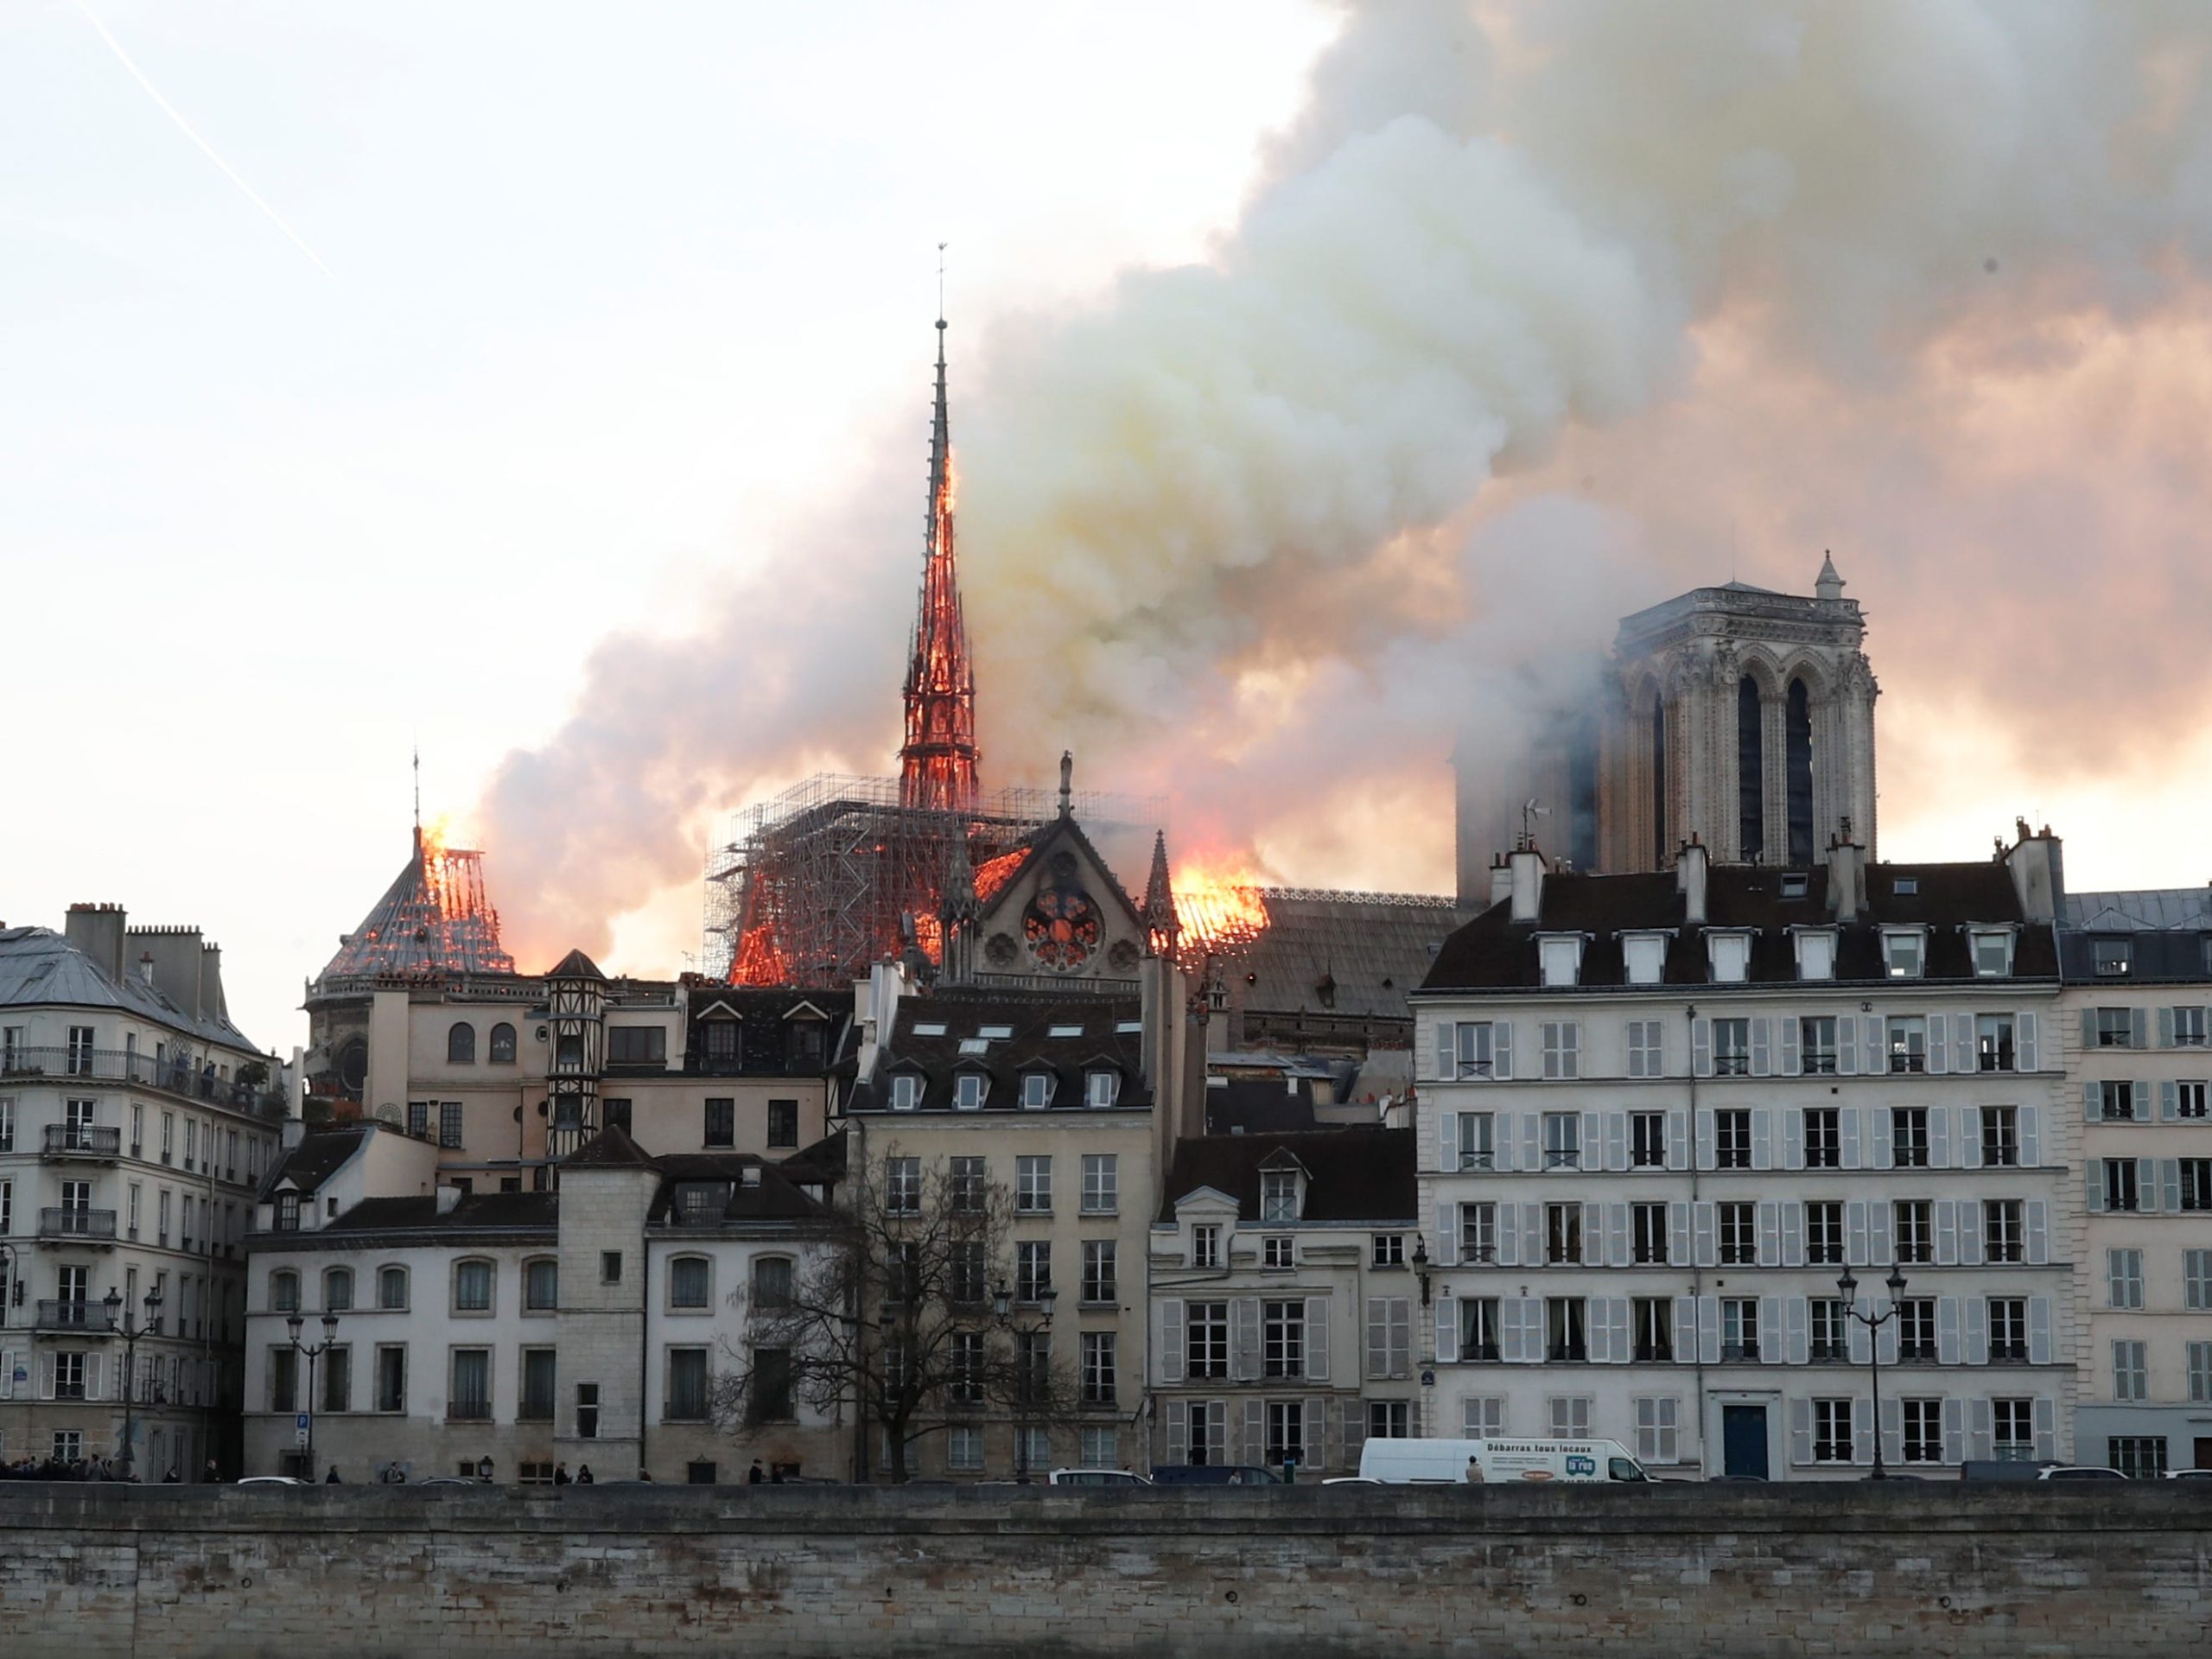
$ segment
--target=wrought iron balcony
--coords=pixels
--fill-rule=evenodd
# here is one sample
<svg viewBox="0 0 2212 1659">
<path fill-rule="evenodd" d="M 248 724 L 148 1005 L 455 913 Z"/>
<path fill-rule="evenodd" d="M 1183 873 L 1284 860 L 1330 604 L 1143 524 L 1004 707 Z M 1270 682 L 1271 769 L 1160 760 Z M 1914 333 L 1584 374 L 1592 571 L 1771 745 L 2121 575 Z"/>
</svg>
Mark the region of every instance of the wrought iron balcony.
<svg viewBox="0 0 2212 1659">
<path fill-rule="evenodd" d="M 10 1046 L 0 1050 L 0 1080 L 47 1078 L 64 1083 L 118 1083 L 139 1086 L 196 1102 L 223 1107 L 274 1120 L 283 1117 L 287 1103 L 283 1090 L 254 1086 L 219 1077 L 204 1064 L 199 1069 L 172 1056 L 157 1059 L 134 1052 L 59 1046 Z"/>
<path fill-rule="evenodd" d="M 113 1161 L 119 1156 L 121 1130 L 118 1128 L 65 1124 L 47 1126 L 42 1129 L 41 1158 L 51 1160 L 79 1160 Z"/>
<path fill-rule="evenodd" d="M 78 1239 L 112 1243 L 116 1236 L 117 1212 L 112 1210 L 60 1208 L 42 1208 L 40 1211 L 38 1236 L 41 1239 Z"/>
<path fill-rule="evenodd" d="M 43 1331 L 104 1333 L 113 1331 L 113 1321 L 104 1302 L 96 1300 L 41 1300 L 35 1304 L 35 1329 Z"/>
</svg>

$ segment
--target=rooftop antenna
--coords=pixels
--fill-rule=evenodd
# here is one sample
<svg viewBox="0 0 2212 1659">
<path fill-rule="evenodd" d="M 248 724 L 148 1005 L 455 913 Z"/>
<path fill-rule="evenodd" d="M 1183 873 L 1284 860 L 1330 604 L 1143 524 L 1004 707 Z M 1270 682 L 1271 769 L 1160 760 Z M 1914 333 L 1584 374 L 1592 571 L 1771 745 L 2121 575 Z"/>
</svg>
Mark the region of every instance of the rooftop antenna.
<svg viewBox="0 0 2212 1659">
<path fill-rule="evenodd" d="M 422 827 L 419 739 L 413 745 L 412 758 L 414 810 L 414 823 L 418 835 Z"/>
<path fill-rule="evenodd" d="M 1550 809 L 1540 804 L 1537 798 L 1532 798 L 1523 804 L 1522 812 L 1523 825 L 1522 845 L 1524 849 L 1533 849 L 1535 845 L 1534 829 L 1534 819 L 1538 817 L 1550 816 Z"/>
<path fill-rule="evenodd" d="M 944 251 L 949 244 L 941 240 L 937 245 L 939 256 L 938 271 L 939 281 L 939 323 L 942 327 L 945 308 L 945 264 Z"/>
</svg>

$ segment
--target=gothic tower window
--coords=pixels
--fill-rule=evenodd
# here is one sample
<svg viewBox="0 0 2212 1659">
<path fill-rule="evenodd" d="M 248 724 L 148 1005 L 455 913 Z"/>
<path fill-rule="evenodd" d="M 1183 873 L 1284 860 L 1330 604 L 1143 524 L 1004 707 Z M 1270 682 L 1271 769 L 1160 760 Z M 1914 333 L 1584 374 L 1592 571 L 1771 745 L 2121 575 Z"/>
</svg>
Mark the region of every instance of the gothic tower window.
<svg viewBox="0 0 2212 1659">
<path fill-rule="evenodd" d="M 1739 823 L 1738 842 L 1740 856 L 1748 861 L 1758 859 L 1764 852 L 1764 760 L 1761 697 L 1757 682 L 1748 675 L 1739 680 L 1738 689 L 1738 785 Z"/>
<path fill-rule="evenodd" d="M 1809 694 L 1803 678 L 1793 678 L 1788 691 L 1785 725 L 1786 792 L 1788 816 L 1789 861 L 1795 865 L 1808 865 L 1814 858 L 1812 731 Z"/>
<path fill-rule="evenodd" d="M 1668 833 L 1667 720 L 1663 700 L 1655 696 L 1651 711 L 1649 761 L 1651 828 L 1650 868 L 1664 868 L 1669 860 Z"/>
</svg>

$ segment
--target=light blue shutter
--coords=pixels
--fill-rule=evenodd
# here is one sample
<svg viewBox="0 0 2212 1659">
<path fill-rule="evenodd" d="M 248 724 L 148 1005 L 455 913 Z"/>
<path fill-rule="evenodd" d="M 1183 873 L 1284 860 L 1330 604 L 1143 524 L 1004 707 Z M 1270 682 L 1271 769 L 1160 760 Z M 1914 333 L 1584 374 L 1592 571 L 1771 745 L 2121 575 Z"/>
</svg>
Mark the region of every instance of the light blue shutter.
<svg viewBox="0 0 2212 1659">
<path fill-rule="evenodd" d="M 1961 1310 L 1963 1328 L 1962 1346 L 1962 1363 L 1968 1365 L 1983 1365 L 1988 1363 L 1988 1311 L 1986 1300 L 1978 1295 L 1964 1298 Z"/>
<path fill-rule="evenodd" d="M 1181 1398 L 1171 1398 L 1166 1403 L 1166 1460 L 1172 1467 L 1189 1463 L 1188 1402 Z"/>
<path fill-rule="evenodd" d="M 1871 1199 L 1868 1204 L 1869 1217 L 1869 1263 L 1877 1266 L 1892 1263 L 1895 1260 L 1891 1226 L 1891 1212 L 1889 1203 Z"/>
<path fill-rule="evenodd" d="M 1494 1249 L 1497 1261 L 1499 1266 L 1516 1266 L 1521 1264 L 1519 1229 L 1516 1205 L 1510 1203 L 1500 1203 L 1493 1205 L 1494 1223 Z"/>
<path fill-rule="evenodd" d="M 1969 1459 L 1986 1459 L 1992 1455 L 1993 1434 L 1993 1413 L 1991 1401 L 1986 1397 L 1969 1399 L 1967 1403 L 1968 1425 L 1967 1454 Z"/>
<path fill-rule="evenodd" d="M 2091 1125 L 2100 1122 L 2100 1091 L 2098 1083 L 2093 1080 L 2086 1082 L 2083 1086 L 2083 1106 L 2085 1121 Z"/>
<path fill-rule="evenodd" d="M 1975 1039 L 1973 1016 L 1964 1014 L 1953 1015 L 1954 1046 L 1955 1051 L 1954 1070 L 1961 1075 L 1976 1071 Z"/>
<path fill-rule="evenodd" d="M 1771 1110 L 1764 1107 L 1754 1109 L 1751 1114 L 1753 1167 L 1759 1170 L 1768 1170 L 1773 1168 L 1772 1159 Z"/>
<path fill-rule="evenodd" d="M 1807 1397 L 1792 1395 L 1787 1402 L 1791 1445 L 1791 1460 L 1795 1465 L 1806 1465 L 1812 1462 L 1813 1452 L 1810 1402 Z"/>
<path fill-rule="evenodd" d="M 1156 1339 L 1160 1362 L 1160 1376 L 1164 1383 L 1179 1383 L 1185 1379 L 1185 1306 L 1182 1300 L 1170 1299 L 1160 1302 Z"/>
<path fill-rule="evenodd" d="M 1447 1111 L 1438 1114 L 1438 1147 L 1435 1167 L 1444 1173 L 1457 1173 L 1461 1166 L 1458 1114 Z"/>
<path fill-rule="evenodd" d="M 1459 1357 L 1459 1316 L 1457 1299 L 1446 1295 L 1439 1298 L 1435 1306 L 1434 1342 L 1437 1359 L 1440 1363 L 1455 1363 Z"/>
<path fill-rule="evenodd" d="M 1693 1359 L 1698 1352 L 1697 1300 L 1688 1295 L 1674 1298 L 1671 1334 L 1674 1357 L 1678 1361 L 1685 1362 Z"/>
<path fill-rule="evenodd" d="M 1958 1109 L 1960 1166 L 1971 1169 L 1981 1166 L 1982 1147 L 1978 1116 L 1979 1109 L 1972 1106 L 1962 1106 Z"/>
<path fill-rule="evenodd" d="M 2135 1160 L 2138 1201 L 2139 1209 L 2145 1211 L 2155 1211 L 2160 1208 L 2160 1187 L 2158 1182 L 2158 1161 L 2145 1157 Z"/>
<path fill-rule="evenodd" d="M 1950 1122 L 1951 1113 L 1948 1107 L 1936 1106 L 1928 1109 L 1928 1149 L 1929 1166 L 1933 1168 L 1948 1168 L 1951 1166 Z"/>
<path fill-rule="evenodd" d="M 1958 1204 L 1959 1240 L 1959 1263 L 1963 1266 L 1978 1266 L 1982 1264 L 1986 1213 L 1981 1200 L 1959 1199 Z"/>
<path fill-rule="evenodd" d="M 1943 1440 L 1942 1453 L 1946 1461 L 1955 1464 L 1964 1460 L 1966 1451 L 1965 1402 L 1953 1395 L 1942 1401 L 1941 1415 Z"/>
<path fill-rule="evenodd" d="M 1708 1295 L 1698 1298 L 1698 1351 L 1701 1362 L 1707 1364 L 1719 1363 L 1720 1352 L 1720 1332 L 1718 1298 Z"/>
<path fill-rule="evenodd" d="M 1698 1077 L 1712 1076 L 1712 1053 L 1711 1020 L 1700 1017 L 1693 1021 L 1693 1071 Z"/>
<path fill-rule="evenodd" d="M 2029 1298 L 2028 1314 L 2028 1356 L 2031 1364 L 2049 1364 L 2052 1358 L 2052 1302 L 2047 1295 Z"/>
<path fill-rule="evenodd" d="M 1672 1171 L 1684 1171 L 1689 1167 L 1691 1146 L 1688 1130 L 1688 1118 L 1686 1110 L 1675 1109 L 1668 1112 L 1666 1118 L 1667 1148 L 1667 1167 Z"/>
<path fill-rule="evenodd" d="M 1522 1115 L 1522 1153 L 1520 1167 L 1526 1171 L 1537 1172 L 1544 1170 L 1545 1163 L 1541 1144 L 1540 1118 L 1538 1113 L 1529 1112 Z"/>
<path fill-rule="evenodd" d="M 1678 1267 L 1692 1265 L 1692 1252 L 1689 1204 L 1684 1200 L 1675 1200 L 1669 1203 L 1669 1265 Z"/>
<path fill-rule="evenodd" d="M 1781 1259 L 1779 1205 L 1776 1200 L 1759 1201 L 1757 1211 L 1759 1230 L 1759 1264 L 1763 1267 L 1780 1267 Z"/>
<path fill-rule="evenodd" d="M 2160 1081 L 2159 1117 L 2162 1122 L 2171 1122 L 2178 1119 L 2177 1084 L 2175 1080 L 2166 1079 Z"/>
<path fill-rule="evenodd" d="M 1869 1227 L 1866 1201 L 1852 1199 L 1846 1204 L 1846 1259 L 1848 1263 L 1871 1265 L 1872 1261 L 1869 1252 Z"/>
<path fill-rule="evenodd" d="M 1523 1298 L 1506 1295 L 1499 1300 L 1499 1322 L 1498 1340 L 1501 1362 L 1510 1363 L 1524 1363 L 1526 1344 L 1523 1315 Z"/>
<path fill-rule="evenodd" d="M 2152 1106 L 2149 1084 L 2147 1080 L 2135 1080 L 2129 1084 L 2131 1105 L 2133 1121 L 2147 1122 L 2151 1120 Z"/>
<path fill-rule="evenodd" d="M 2147 1047 L 2147 1012 L 2139 1007 L 2129 1010 L 2130 1030 L 2129 1046 L 2134 1049 L 2144 1049 Z"/>
<path fill-rule="evenodd" d="M 1696 1145 L 1695 1149 L 1695 1166 L 1700 1170 L 1713 1169 L 1715 1166 L 1713 1114 L 1708 1109 L 1700 1109 L 1695 1113 Z"/>
<path fill-rule="evenodd" d="M 1891 1396 L 1881 1402 L 1881 1429 L 1884 1457 L 1886 1462 L 1897 1465 L 1903 1463 L 1902 1403 Z M 1885 1333 L 1891 1328 L 1885 1326 Z"/>
<path fill-rule="evenodd" d="M 1259 1381 L 1262 1367 L 1262 1338 L 1260 1301 L 1255 1298 L 1236 1298 L 1231 1302 L 1232 1327 L 1231 1359 L 1232 1376 L 1236 1382 Z"/>
<path fill-rule="evenodd" d="M 1512 1027 L 1509 1021 L 1498 1020 L 1493 1024 L 1493 1074 L 1497 1078 L 1509 1080 L 1513 1077 L 1513 1056 Z"/>
<path fill-rule="evenodd" d="M 2096 1017 L 2094 1008 L 2085 1007 L 2081 1010 L 2080 1033 L 2080 1046 L 2084 1051 L 2096 1047 Z"/>
<path fill-rule="evenodd" d="M 1326 1382 L 1330 1376 L 1329 1299 L 1325 1297 L 1306 1297 L 1305 1304 L 1306 1376 L 1312 1380 Z"/>
<path fill-rule="evenodd" d="M 1439 1267 L 1457 1266 L 1459 1228 L 1457 1205 L 1449 1200 L 1440 1198 L 1436 1205 L 1435 1227 L 1437 1240 L 1436 1261 Z"/>
<path fill-rule="evenodd" d="M 1693 1205 L 1693 1225 L 1694 1235 L 1694 1262 L 1697 1266 L 1716 1266 L 1714 1210 L 1712 1201 L 1698 1201 Z"/>
<path fill-rule="evenodd" d="M 1802 1112 L 1799 1109 L 1782 1108 L 1782 1167 L 1786 1170 L 1802 1170 L 1804 1166 Z"/>
<path fill-rule="evenodd" d="M 1898 1338 L 1898 1321 L 1892 1319 L 1880 1325 L 1877 1334 L 1879 1363 L 1886 1365 L 1897 1363 L 1899 1345 Z"/>
<path fill-rule="evenodd" d="M 1578 1167 L 1585 1171 L 1601 1171 L 1605 1168 L 1602 1124 L 1599 1114 L 1592 1110 L 1580 1114 Z"/>
<path fill-rule="evenodd" d="M 1627 1115 L 1624 1112 L 1615 1111 L 1606 1115 L 1606 1169 L 1624 1173 L 1628 1168 Z"/>
<path fill-rule="evenodd" d="M 1886 1070 L 1886 1061 L 1884 1058 L 1885 1044 L 1880 1017 L 1869 1015 L 1864 1019 L 1864 1039 L 1866 1059 L 1865 1070 L 1869 1073 L 1878 1073 Z M 1847 1024 L 1852 1016 L 1846 1015 Z"/>
<path fill-rule="evenodd" d="M 1961 1343 L 1961 1316 L 1959 1300 L 1955 1295 L 1938 1298 L 1936 1311 L 1937 1359 L 1942 1365 L 1957 1365 L 1960 1362 Z"/>
<path fill-rule="evenodd" d="M 1763 1363 L 1776 1364 L 1786 1363 L 1786 1336 L 1783 1322 L 1783 1299 L 1776 1295 L 1767 1295 L 1760 1300 L 1759 1359 Z"/>
<path fill-rule="evenodd" d="M 2091 1213 L 2102 1213 L 2105 1208 L 2105 1190 L 2101 1160 L 2091 1160 L 2086 1168 L 2086 1208 Z"/>
<path fill-rule="evenodd" d="M 1781 1211 L 1783 1263 L 1787 1268 L 1801 1268 L 1804 1263 L 1802 1205 L 1798 1200 L 1788 1200 L 1782 1203 Z"/>
<path fill-rule="evenodd" d="M 1874 1417 L 1872 1401 L 1854 1396 L 1852 1404 L 1853 1430 L 1853 1447 L 1854 1461 L 1862 1464 L 1871 1463 L 1873 1450 Z"/>
<path fill-rule="evenodd" d="M 2016 1116 L 2018 1160 L 2024 1166 L 2032 1168 L 2040 1166 L 2041 1160 L 2038 1109 L 2031 1104 L 2018 1108 Z"/>
<path fill-rule="evenodd" d="M 2166 1213 L 2177 1213 L 2181 1209 L 2180 1164 L 2177 1159 L 2158 1160 L 2162 1208 Z"/>
<path fill-rule="evenodd" d="M 1519 1167 L 1516 1159 L 1512 1116 L 1503 1112 L 1490 1114 L 1491 1126 L 1492 1168 L 1499 1172 L 1511 1172 Z"/>
<path fill-rule="evenodd" d="M 1925 1069 L 1929 1075 L 1942 1075 L 1948 1071 L 1948 1020 L 1946 1015 L 1939 1012 L 1926 1017 Z"/>
<path fill-rule="evenodd" d="M 1840 1134 L 1840 1155 L 1841 1166 L 1847 1169 L 1858 1169 L 1865 1166 L 1861 1161 L 1860 1109 L 1845 1108 L 1839 1111 Z"/>
<path fill-rule="evenodd" d="M 1936 1200 L 1932 1207 L 1935 1223 L 1935 1261 L 1938 1266 L 1956 1266 L 1959 1261 L 1959 1237 L 1960 1224 L 1957 1201 L 1947 1198 Z"/>
<path fill-rule="evenodd" d="M 2163 1050 L 2175 1046 L 2175 1011 L 2171 1006 L 2162 1006 L 2158 1008 L 2158 1046 Z"/>
<path fill-rule="evenodd" d="M 1752 1075 L 1764 1077 L 1771 1074 L 1771 1020 L 1765 1017 L 1754 1017 L 1751 1022 L 1751 1070 Z"/>
<path fill-rule="evenodd" d="M 1456 1026 L 1451 1021 L 1441 1021 L 1437 1026 L 1436 1057 L 1437 1076 L 1438 1081 L 1449 1082 L 1456 1079 Z"/>
<path fill-rule="evenodd" d="M 2033 1404 L 2033 1424 L 2036 1440 L 2036 1455 L 2040 1459 L 2051 1460 L 2056 1458 L 2056 1437 L 2057 1418 L 2056 1400 L 2049 1396 L 2036 1396 Z"/>
<path fill-rule="evenodd" d="M 2039 1070 L 2039 1017 L 2035 1012 L 2021 1012 L 2016 1015 L 2015 1023 L 2017 1052 L 2016 1063 L 2019 1070 L 2031 1073 Z"/>
<path fill-rule="evenodd" d="M 1800 1027 L 1797 1016 L 1783 1016 L 1777 1020 L 1781 1073 L 1787 1076 L 1800 1076 L 1802 1070 L 1800 1046 Z"/>
<path fill-rule="evenodd" d="M 1859 1071 L 1858 1048 L 1858 1025 L 1854 1017 L 1844 1014 L 1838 1019 L 1839 1039 L 1838 1071 L 1843 1075 L 1854 1075 Z M 1870 1063 L 1869 1071 L 1875 1069 Z"/>
<path fill-rule="evenodd" d="M 1522 1223 L 1522 1262 L 1524 1265 L 1535 1265 L 1544 1260 L 1543 1230 L 1543 1209 L 1541 1204 L 1529 1203 L 1521 1206 Z M 1502 1211 L 1510 1210 L 1510 1206 L 1501 1206 Z"/>
</svg>

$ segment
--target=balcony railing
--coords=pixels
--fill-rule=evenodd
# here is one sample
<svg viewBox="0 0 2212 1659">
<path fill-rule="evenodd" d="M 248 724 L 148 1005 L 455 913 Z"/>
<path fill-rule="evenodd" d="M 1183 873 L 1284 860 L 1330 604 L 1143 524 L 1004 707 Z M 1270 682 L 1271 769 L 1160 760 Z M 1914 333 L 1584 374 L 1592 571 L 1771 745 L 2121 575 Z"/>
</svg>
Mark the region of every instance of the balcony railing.
<svg viewBox="0 0 2212 1659">
<path fill-rule="evenodd" d="M 114 1325 L 105 1304 L 101 1301 L 41 1300 L 35 1304 L 35 1328 L 41 1331 L 74 1332 L 95 1333 L 111 1332 Z"/>
<path fill-rule="evenodd" d="M 116 1235 L 117 1212 L 112 1210 L 61 1208 L 44 1208 L 40 1211 L 39 1235 L 41 1238 L 73 1238 L 112 1242 Z"/>
<path fill-rule="evenodd" d="M 119 1155 L 121 1129 L 77 1124 L 48 1125 L 42 1129 L 41 1156 L 50 1159 L 81 1158 L 112 1160 Z"/>
<path fill-rule="evenodd" d="M 0 1079 L 53 1078 L 65 1082 L 116 1083 L 133 1084 L 198 1102 L 225 1107 L 272 1119 L 282 1119 L 287 1103 L 283 1091 L 222 1079 L 205 1066 L 198 1070 L 173 1058 L 157 1059 L 134 1052 L 48 1046 L 18 1046 L 0 1050 Z"/>
</svg>

